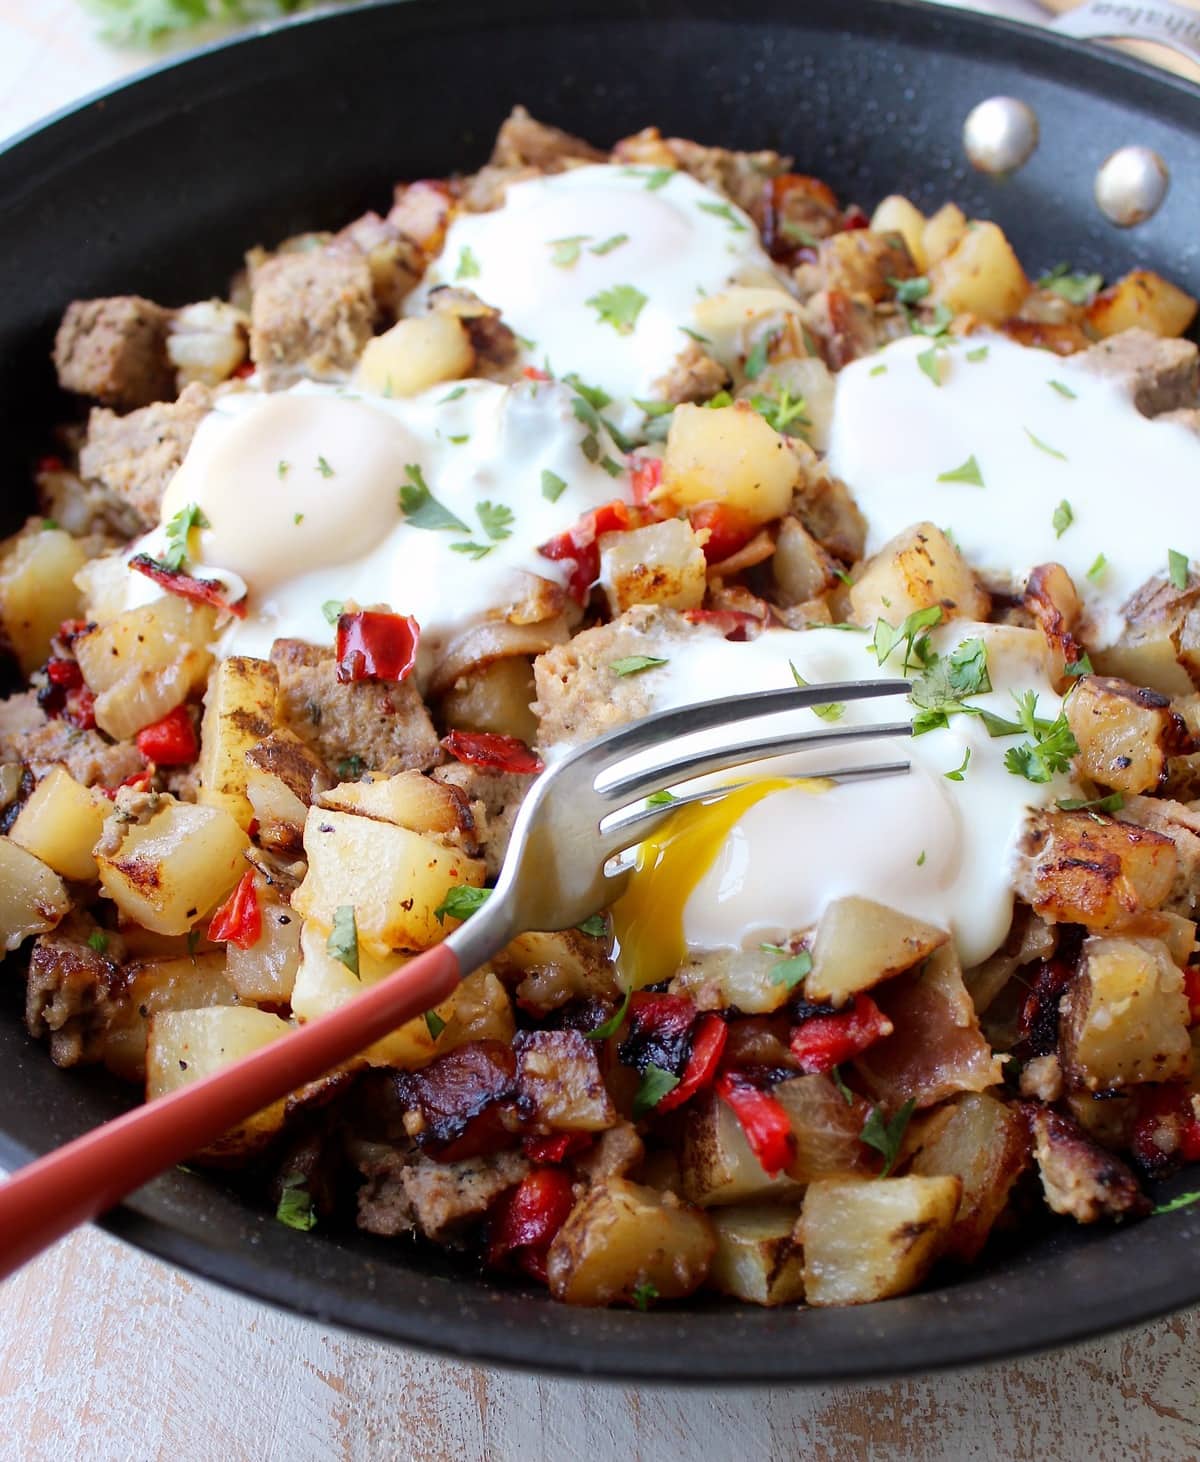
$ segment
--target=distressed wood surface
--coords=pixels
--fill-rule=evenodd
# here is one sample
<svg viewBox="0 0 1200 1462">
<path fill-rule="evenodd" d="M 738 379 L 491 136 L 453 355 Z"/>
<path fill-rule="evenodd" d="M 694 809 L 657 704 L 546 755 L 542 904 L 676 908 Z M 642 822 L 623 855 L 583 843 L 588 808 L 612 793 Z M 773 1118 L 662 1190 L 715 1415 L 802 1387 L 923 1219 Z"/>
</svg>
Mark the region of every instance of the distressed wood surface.
<svg viewBox="0 0 1200 1462">
<path fill-rule="evenodd" d="M 754 1393 L 609 1387 L 499 1373 L 386 1348 L 283 1315 L 170 1270 L 93 1230 L 75 1236 L 0 1287 L 0 1457 L 27 1459 L 163 1459 L 167 1462 L 306 1462 L 310 1459 L 519 1459 L 624 1458 L 719 1462 L 732 1458 L 903 1459 L 907 1462 L 960 1462 L 975 1458 L 1054 1459 L 1058 1462 L 1143 1462 L 1200 1457 L 1199 1313 L 1195 1312 L 1056 1355 L 888 1385 Z M 0 138 L 146 61 L 101 45 L 71 0 L 0 0 Z"/>
</svg>

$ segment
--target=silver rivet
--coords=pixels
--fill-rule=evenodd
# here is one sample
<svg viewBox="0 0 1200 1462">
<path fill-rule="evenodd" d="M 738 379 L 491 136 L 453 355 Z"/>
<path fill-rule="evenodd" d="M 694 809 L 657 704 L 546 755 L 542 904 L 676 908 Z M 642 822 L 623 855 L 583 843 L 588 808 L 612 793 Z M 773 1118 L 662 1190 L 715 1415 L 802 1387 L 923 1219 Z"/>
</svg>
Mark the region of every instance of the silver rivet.
<svg viewBox="0 0 1200 1462">
<path fill-rule="evenodd" d="M 1151 149 L 1141 146 L 1127 146 L 1111 154 L 1097 171 L 1095 182 L 1095 196 L 1097 204 L 1109 220 L 1120 227 L 1130 227 L 1149 219 L 1163 203 L 1169 187 L 1169 172 L 1163 159 Z"/>
<path fill-rule="evenodd" d="M 968 114 L 963 127 L 963 143 L 968 160 L 977 170 L 991 174 L 1002 174 L 1014 171 L 1025 164 L 1038 146 L 1039 128 L 1036 113 L 1029 105 L 1013 97 L 997 96 L 981 102 Z"/>
</svg>

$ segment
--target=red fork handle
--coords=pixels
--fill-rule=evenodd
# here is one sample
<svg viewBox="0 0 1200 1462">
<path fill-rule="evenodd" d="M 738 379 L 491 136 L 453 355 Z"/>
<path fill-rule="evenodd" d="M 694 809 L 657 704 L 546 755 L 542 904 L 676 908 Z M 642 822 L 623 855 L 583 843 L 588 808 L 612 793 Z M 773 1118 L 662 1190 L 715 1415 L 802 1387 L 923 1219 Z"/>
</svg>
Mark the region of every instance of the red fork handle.
<svg viewBox="0 0 1200 1462">
<path fill-rule="evenodd" d="M 336 1009 L 223 1069 L 131 1111 L 18 1170 L 8 1181 L 0 1184 L 0 1279 L 6 1276 L 78 1225 L 98 1216 L 153 1177 L 210 1144 L 237 1123 L 353 1057 L 366 1046 L 448 998 L 461 980 L 459 961 L 451 947 L 441 943 Z"/>
</svg>

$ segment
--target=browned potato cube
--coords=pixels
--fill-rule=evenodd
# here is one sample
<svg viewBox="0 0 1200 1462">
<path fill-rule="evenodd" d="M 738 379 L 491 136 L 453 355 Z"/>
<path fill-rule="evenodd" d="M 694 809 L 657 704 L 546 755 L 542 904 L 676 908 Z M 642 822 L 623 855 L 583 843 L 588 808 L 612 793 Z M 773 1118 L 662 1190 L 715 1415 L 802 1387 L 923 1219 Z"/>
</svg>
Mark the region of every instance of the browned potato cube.
<svg viewBox="0 0 1200 1462">
<path fill-rule="evenodd" d="M 1140 328 L 1160 337 L 1175 337 L 1185 333 L 1196 316 L 1198 301 L 1151 270 L 1136 269 L 1097 295 L 1088 307 L 1086 317 L 1088 325 L 1101 337 L 1107 337 L 1131 328 Z"/>
<path fill-rule="evenodd" d="M 991 601 L 961 554 L 938 527 L 926 521 L 903 531 L 882 547 L 864 566 L 849 593 L 852 618 L 860 625 L 869 626 L 881 618 L 895 626 L 913 611 L 941 605 L 944 618 L 961 617 L 976 620 L 986 620 Z"/>
<path fill-rule="evenodd" d="M 1002 230 L 993 222 L 975 221 L 968 226 L 949 253 L 931 266 L 929 273 L 932 288 L 930 298 L 934 303 L 944 304 L 956 314 L 968 313 L 989 324 L 998 324 L 1016 313 L 1029 291 L 1030 286 L 1018 259 Z"/>
<path fill-rule="evenodd" d="M 880 301 L 892 295 L 890 280 L 910 278 L 917 272 L 901 232 L 877 233 L 869 228 L 840 232 L 821 240 L 818 249 L 818 262 L 824 288 L 838 290 L 851 295 L 863 295 L 874 301 Z"/>
<path fill-rule="evenodd" d="M 801 1190 L 799 1185 L 784 1173 L 769 1177 L 750 1148 L 740 1124 L 731 1109 L 714 1095 L 690 1103 L 685 1125 L 681 1158 L 681 1179 L 684 1193 L 693 1202 L 705 1208 L 750 1201 L 785 1199 L 797 1196 Z"/>
<path fill-rule="evenodd" d="M 1199 625 L 1190 617 L 1200 605 L 1200 582 L 1190 582 L 1184 590 L 1177 589 L 1166 577 L 1155 577 L 1139 588 L 1121 608 L 1127 628 L 1117 643 L 1092 655 L 1094 666 L 1104 674 L 1122 677 L 1136 685 L 1148 686 L 1167 696 L 1187 695 L 1194 689 L 1193 678 L 1200 680 Z"/>
<path fill-rule="evenodd" d="M 682 519 L 673 518 L 632 530 L 604 535 L 600 538 L 600 580 L 612 613 L 616 615 L 637 604 L 656 604 L 682 610 L 698 607 L 703 601 L 707 580 L 707 564 L 703 550 L 692 527 Z"/>
<path fill-rule="evenodd" d="M 1079 923 L 1095 931 L 1114 929 L 1137 914 L 1159 908 L 1170 895 L 1176 874 L 1177 856 L 1173 841 L 1162 834 L 1124 823 L 1090 818 L 1086 812 L 1042 811 L 1032 817 L 1022 843 L 1022 856 L 1014 880 L 1015 891 L 1049 922 Z"/>
<path fill-rule="evenodd" d="M 812 1184 L 807 1191 L 797 1233 L 804 1248 L 806 1301 L 817 1307 L 863 1303 L 905 1293 L 918 1286 L 946 1245 L 961 1197 L 961 1181 L 955 1176 L 908 1176 L 872 1181 L 825 1179 Z"/>
<path fill-rule="evenodd" d="M 924 961 L 935 949 L 948 942 L 948 933 L 884 905 L 856 896 L 848 896 L 831 902 L 820 917 L 812 948 L 813 966 L 805 982 L 805 998 L 812 1002 L 839 1006 L 876 985 Z"/>
<path fill-rule="evenodd" d="M 1146 1214 L 1151 1207 L 1131 1170 L 1118 1158 L 1089 1139 L 1074 1120 L 1053 1109 L 1027 1104 L 1026 1109 L 1034 1144 L 1034 1152 L 1047 1204 L 1053 1212 L 1069 1216 L 1082 1224 Z"/>
<path fill-rule="evenodd" d="M 1183 976 L 1163 942 L 1148 938 L 1091 936 L 1084 944 L 1082 965 L 1062 1005 L 1060 1048 L 1064 1070 L 1073 1084 L 1094 1091 L 1123 1087 L 1130 1084 L 1186 1079 L 1192 1072 L 1192 1050 L 1189 1032 L 1189 1003 L 1183 988 Z"/>
<path fill-rule="evenodd" d="M 443 723 L 458 729 L 514 736 L 531 744 L 537 739 L 537 720 L 531 708 L 536 695 L 531 664 L 525 656 L 515 654 L 476 668 L 461 676 L 441 699 L 440 707 Z"/>
<path fill-rule="evenodd" d="M 745 1302 L 771 1306 L 801 1301 L 804 1297 L 803 1254 L 795 1233 L 799 1209 L 769 1204 L 738 1206 L 714 1210 L 711 1216 L 717 1244 L 707 1280 L 709 1287 Z"/>
<path fill-rule="evenodd" d="M 1079 746 L 1079 768 L 1094 781 L 1129 795 L 1156 791 L 1165 775 L 1168 757 L 1190 750 L 1191 738 L 1181 718 L 1171 708 L 1166 696 L 1117 678 L 1088 675 L 1079 678 L 1075 689 L 1064 702 L 1067 720 Z"/>
<path fill-rule="evenodd" d="M 795 1156 L 785 1172 L 798 1183 L 809 1183 L 821 1178 L 872 1173 L 875 1159 L 859 1138 L 869 1114 L 869 1104 L 859 1096 L 848 1102 L 829 1076 L 813 1074 L 786 1079 L 775 1086 L 772 1093 L 786 1111 L 791 1123 L 796 1146 Z"/>
<path fill-rule="evenodd" d="M 518 1077 L 521 1095 L 530 1104 L 533 1120 L 553 1130 L 599 1132 L 615 1124 L 617 1114 L 599 1068 L 596 1042 L 591 1042 L 575 1030 L 536 1030 L 523 1033 L 518 1043 Z"/>
<path fill-rule="evenodd" d="M 201 731 L 201 749 L 197 767 L 199 779 L 198 803 L 225 809 L 243 829 L 248 829 L 255 815 L 247 794 L 249 767 L 245 756 L 273 731 L 279 682 L 275 667 L 267 661 L 245 656 L 230 656 L 217 664 L 210 678 L 205 698 L 205 710 Z"/>
</svg>

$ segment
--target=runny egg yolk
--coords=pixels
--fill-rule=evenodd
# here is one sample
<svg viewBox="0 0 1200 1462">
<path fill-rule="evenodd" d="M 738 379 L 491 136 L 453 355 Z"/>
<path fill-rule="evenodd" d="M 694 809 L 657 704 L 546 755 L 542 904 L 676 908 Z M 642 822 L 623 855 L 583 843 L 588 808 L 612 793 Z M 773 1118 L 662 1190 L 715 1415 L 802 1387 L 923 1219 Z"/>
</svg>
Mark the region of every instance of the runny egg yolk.
<svg viewBox="0 0 1200 1462">
<path fill-rule="evenodd" d="M 688 949 L 684 931 L 684 911 L 692 892 L 710 868 L 735 824 L 750 808 L 770 794 L 790 788 L 803 788 L 815 793 L 827 790 L 832 784 L 827 781 L 776 777 L 757 781 L 726 794 L 715 788 L 712 798 L 682 806 L 658 831 L 639 845 L 627 889 L 611 910 L 618 949 L 618 969 L 623 986 L 636 990 L 667 980 L 687 961 Z"/>
</svg>

